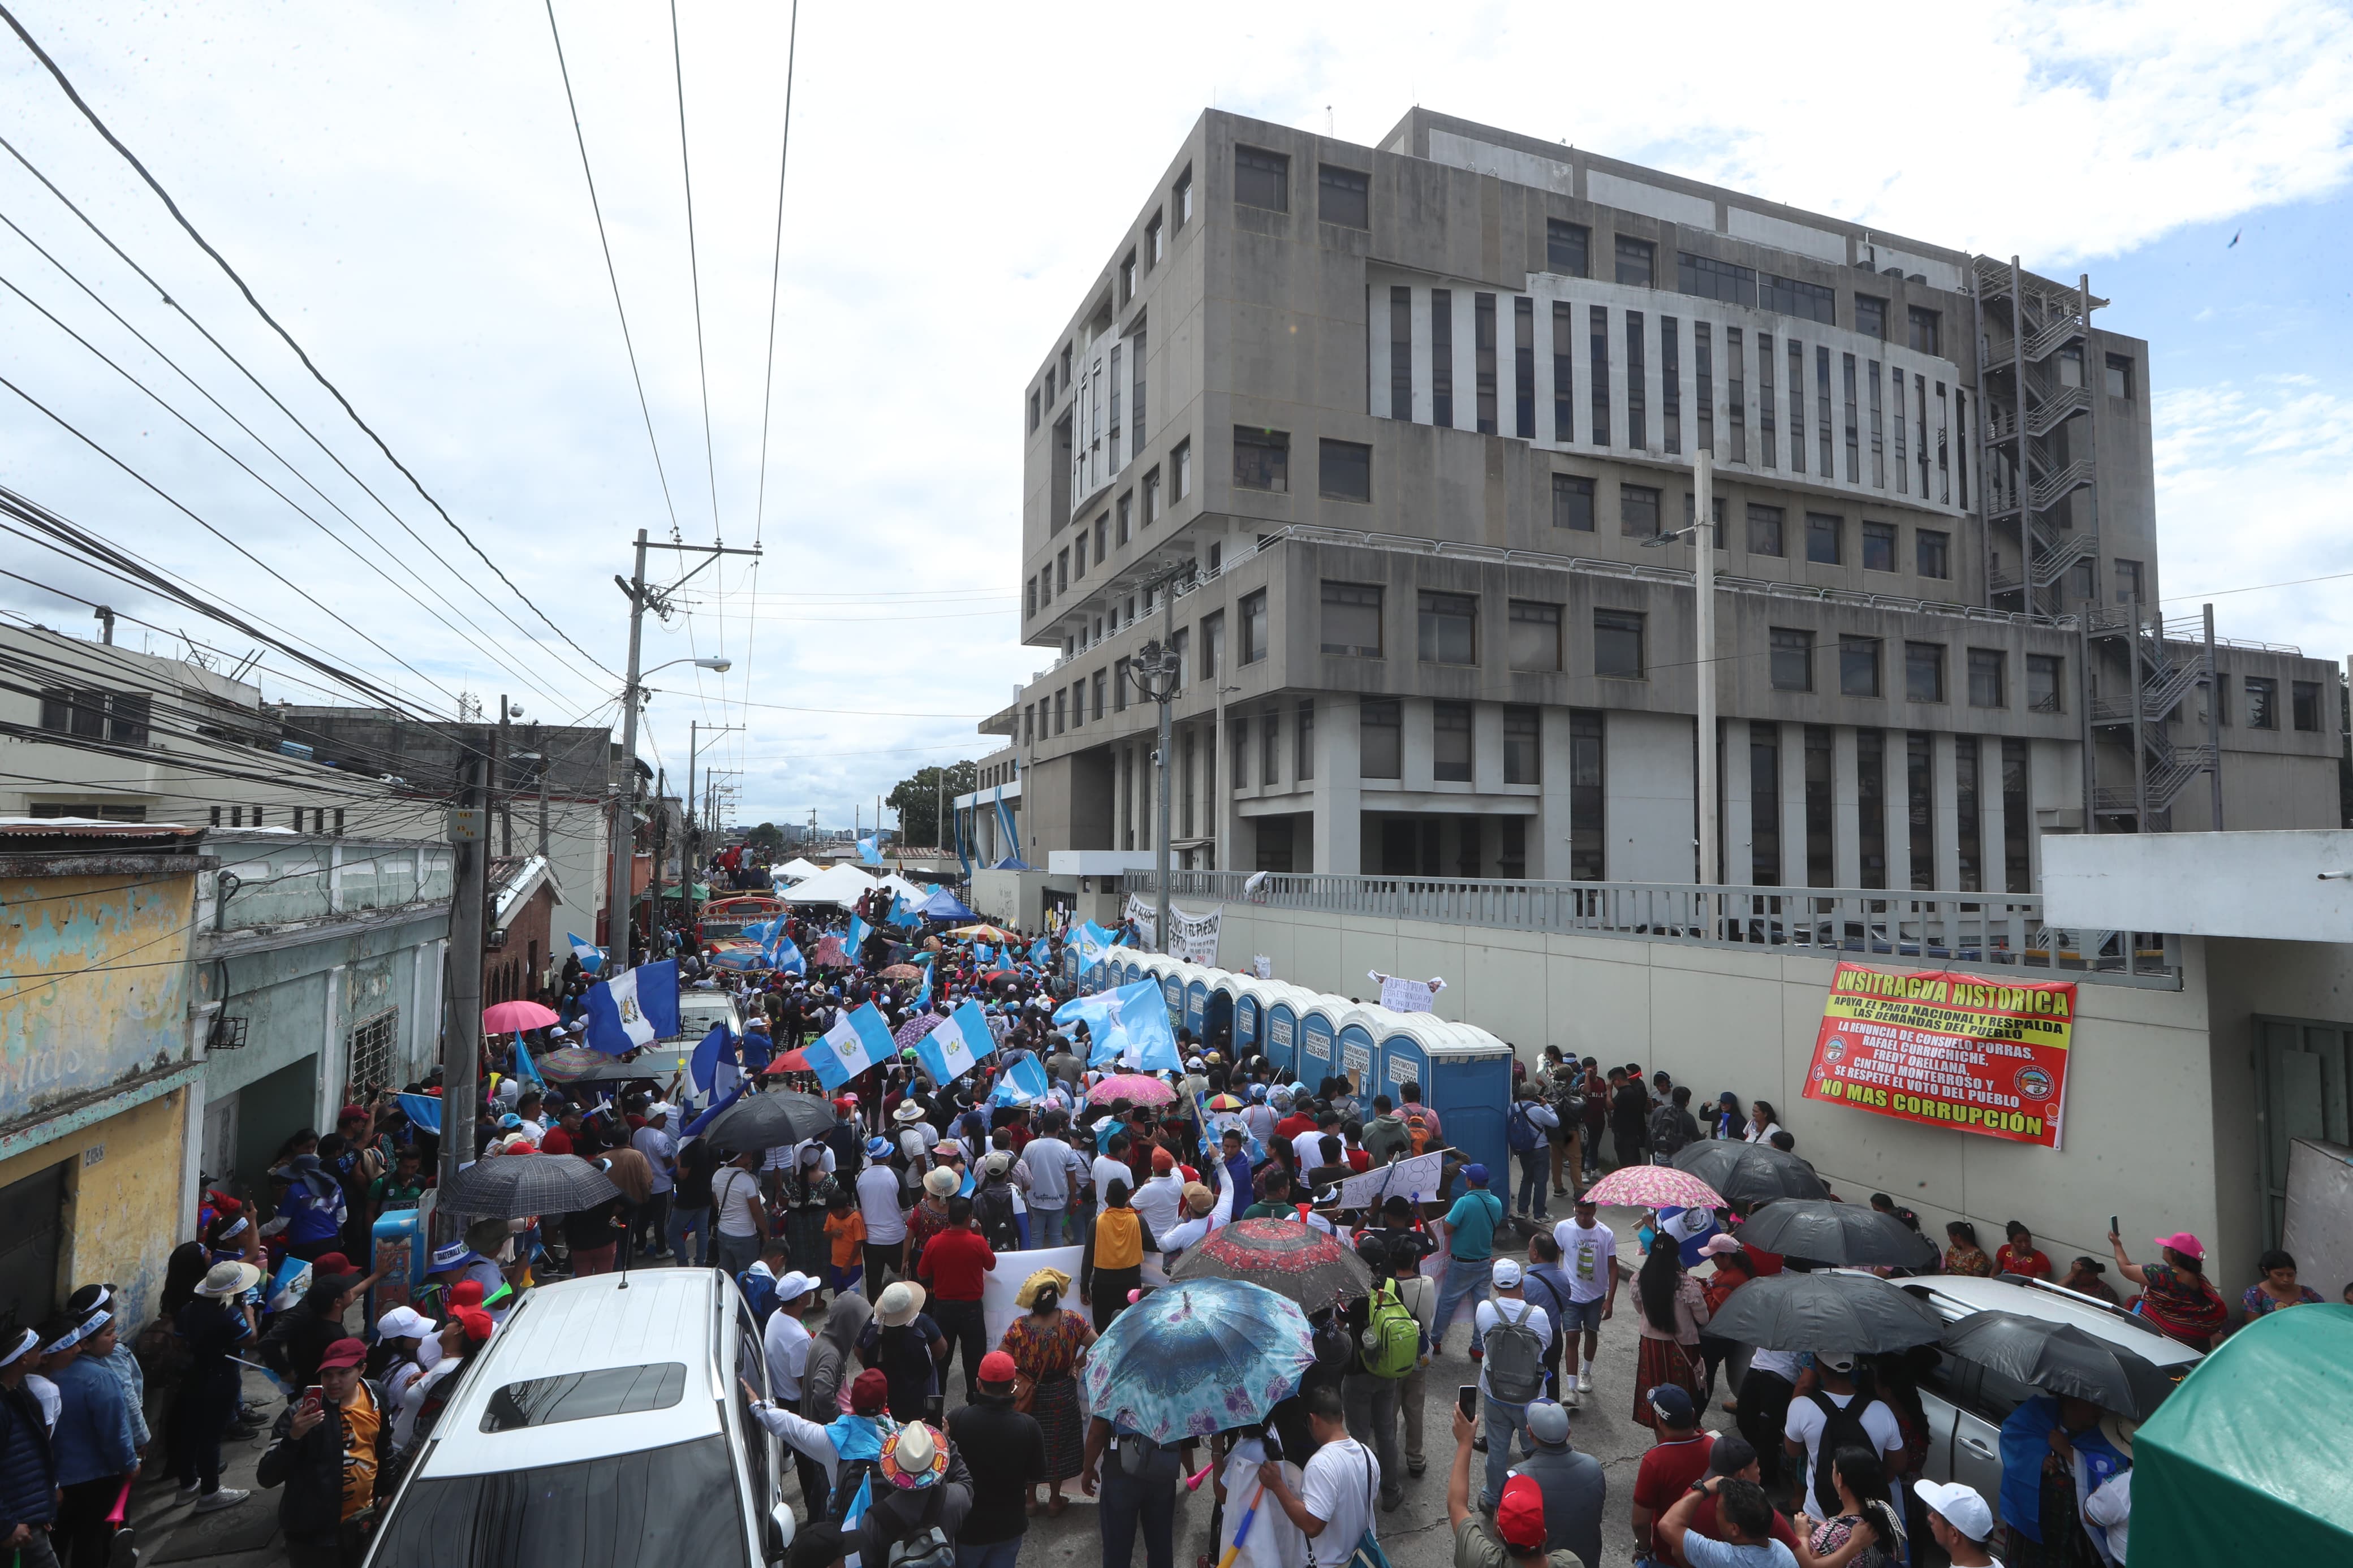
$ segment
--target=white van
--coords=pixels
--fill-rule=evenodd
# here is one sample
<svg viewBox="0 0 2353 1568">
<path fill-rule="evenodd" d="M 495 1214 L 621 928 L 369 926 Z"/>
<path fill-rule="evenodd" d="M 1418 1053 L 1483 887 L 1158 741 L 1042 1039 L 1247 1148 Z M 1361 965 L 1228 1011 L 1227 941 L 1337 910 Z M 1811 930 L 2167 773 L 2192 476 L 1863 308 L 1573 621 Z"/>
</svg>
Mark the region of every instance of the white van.
<svg viewBox="0 0 2353 1568">
<path fill-rule="evenodd" d="M 2178 1383 L 2202 1358 L 2200 1352 L 2162 1333 L 2147 1321 L 2095 1299 L 2047 1283 L 2019 1279 L 1936 1275 L 1893 1281 L 1928 1304 L 1947 1324 L 1982 1310 L 1999 1310 L 2071 1325 L 2090 1335 L 2140 1355 Z M 1924 1473 L 1929 1479 L 1958 1481 L 1976 1489 L 1998 1514 L 2002 1474 L 2000 1448 L 2000 1426 L 2010 1414 L 2039 1390 L 1949 1353 L 1920 1384 L 1921 1403 L 1931 1432 Z"/>
<path fill-rule="evenodd" d="M 638 1563 L 746 1568 L 784 1562 L 795 1534 L 795 1516 L 781 1496 L 778 1444 L 750 1416 L 737 1379 L 767 1389 L 761 1335 L 735 1285 L 717 1270 L 664 1268 L 607 1274 L 538 1286 L 528 1293 L 463 1377 L 385 1511 L 366 1559 L 366 1568 L 631 1568 Z"/>
</svg>

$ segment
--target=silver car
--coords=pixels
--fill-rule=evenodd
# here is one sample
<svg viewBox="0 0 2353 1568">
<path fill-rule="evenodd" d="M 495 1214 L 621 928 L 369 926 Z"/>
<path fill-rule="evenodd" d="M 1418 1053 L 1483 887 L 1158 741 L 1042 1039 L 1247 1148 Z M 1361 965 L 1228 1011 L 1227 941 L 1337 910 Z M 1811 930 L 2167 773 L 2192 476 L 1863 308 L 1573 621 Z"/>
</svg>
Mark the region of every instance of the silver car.
<svg viewBox="0 0 2353 1568">
<path fill-rule="evenodd" d="M 761 1333 L 734 1284 L 717 1270 L 679 1268 L 614 1273 L 542 1285 L 530 1291 L 467 1370 L 387 1506 L 366 1558 L 366 1568 L 630 1568 L 638 1563 L 691 1564 L 693 1568 L 748 1568 L 784 1562 L 795 1535 L 795 1517 L 782 1498 L 778 1444 L 748 1413 L 737 1379 L 766 1390 Z"/>
<path fill-rule="evenodd" d="M 2063 1323 L 2142 1356 L 2177 1381 L 2202 1358 L 2200 1352 L 2162 1333 L 2147 1321 L 2098 1300 L 2042 1282 L 2017 1279 L 1937 1275 L 1895 1281 L 1926 1302 L 1948 1323 L 1981 1310 L 1998 1310 Z M 1959 1481 L 1977 1489 L 1999 1513 L 2002 1472 L 1999 1436 L 2002 1421 L 2039 1390 L 1949 1354 L 1922 1382 L 1919 1394 L 1931 1434 L 1925 1472 L 1929 1479 Z"/>
</svg>

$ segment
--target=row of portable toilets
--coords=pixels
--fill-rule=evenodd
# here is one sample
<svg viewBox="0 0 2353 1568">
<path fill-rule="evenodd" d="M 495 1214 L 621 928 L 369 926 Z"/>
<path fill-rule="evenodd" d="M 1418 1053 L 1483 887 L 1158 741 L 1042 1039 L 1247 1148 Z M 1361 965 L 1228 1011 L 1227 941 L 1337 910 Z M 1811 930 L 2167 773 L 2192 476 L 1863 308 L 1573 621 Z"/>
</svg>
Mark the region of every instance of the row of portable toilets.
<svg viewBox="0 0 2353 1568">
<path fill-rule="evenodd" d="M 1117 951 L 1087 983 L 1106 988 L 1154 978 L 1162 988 L 1173 1023 L 1205 1043 L 1228 1031 L 1236 1050 L 1255 1044 L 1281 1071 L 1314 1089 L 1325 1077 L 1343 1073 L 1356 1086 L 1359 1114 L 1369 1121 L 1375 1095 L 1386 1094 L 1397 1103 L 1402 1084 L 1419 1083 L 1423 1101 L 1439 1114 L 1446 1142 L 1469 1161 L 1486 1163 L 1498 1192 L 1509 1192 L 1505 1118 L 1512 1089 L 1512 1047 L 1483 1029 L 1427 1013 L 1403 1013 L 1296 985 L 1153 954 Z"/>
</svg>

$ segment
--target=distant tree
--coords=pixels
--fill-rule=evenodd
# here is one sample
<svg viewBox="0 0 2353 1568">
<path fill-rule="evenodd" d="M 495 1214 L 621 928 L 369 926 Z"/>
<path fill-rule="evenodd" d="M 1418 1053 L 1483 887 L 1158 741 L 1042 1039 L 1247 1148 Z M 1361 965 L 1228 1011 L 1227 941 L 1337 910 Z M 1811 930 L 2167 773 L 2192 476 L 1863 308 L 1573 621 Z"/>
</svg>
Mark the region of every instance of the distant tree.
<svg viewBox="0 0 2353 1568">
<path fill-rule="evenodd" d="M 947 847 L 938 811 L 943 798 L 950 804 L 959 795 L 971 793 L 976 786 L 976 763 L 967 759 L 945 767 L 926 767 L 901 782 L 886 795 L 886 804 L 898 812 L 902 829 L 901 842 L 911 846 Z"/>
<path fill-rule="evenodd" d="M 745 845 L 756 850 L 764 850 L 773 855 L 783 848 L 786 841 L 782 832 L 774 823 L 763 822 L 746 835 Z"/>
</svg>

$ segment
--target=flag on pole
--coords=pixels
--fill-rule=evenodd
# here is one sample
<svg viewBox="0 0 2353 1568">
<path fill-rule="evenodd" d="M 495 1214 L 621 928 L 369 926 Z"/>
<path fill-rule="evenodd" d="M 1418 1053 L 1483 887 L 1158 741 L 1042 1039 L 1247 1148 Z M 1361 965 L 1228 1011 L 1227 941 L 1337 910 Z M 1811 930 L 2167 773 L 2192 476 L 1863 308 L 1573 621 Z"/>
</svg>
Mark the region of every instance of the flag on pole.
<svg viewBox="0 0 2353 1568">
<path fill-rule="evenodd" d="M 807 967 L 805 957 L 795 943 L 779 931 L 764 948 L 764 959 L 767 967 L 775 972 L 805 975 Z"/>
<path fill-rule="evenodd" d="M 730 1029 L 723 1023 L 715 1024 L 692 1051 L 690 1059 L 690 1070 L 692 1080 L 699 1090 L 706 1094 L 712 1092 L 718 1066 L 723 1059 L 737 1060 L 737 1052 Z"/>
<path fill-rule="evenodd" d="M 1177 1070 L 1182 1065 L 1158 980 L 1149 978 L 1064 1003 L 1055 1013 L 1054 1023 L 1064 1026 L 1085 1022 L 1092 1042 L 1089 1066 L 1099 1068 L 1115 1064 L 1135 1071 Z"/>
<path fill-rule="evenodd" d="M 579 960 L 584 971 L 593 973 L 601 968 L 606 955 L 605 950 L 586 942 L 576 934 L 566 932 L 575 957 Z"/>
<path fill-rule="evenodd" d="M 583 1016 L 586 1025 L 585 1043 L 591 1048 L 615 1057 L 677 1035 L 680 1029 L 677 963 L 667 960 L 628 970 L 589 989 L 584 997 Z"/>
<path fill-rule="evenodd" d="M 806 1047 L 807 1058 L 824 1088 L 830 1092 L 880 1063 L 891 1059 L 895 1050 L 890 1027 L 871 1002 L 841 1015 L 830 1030 Z"/>
<path fill-rule="evenodd" d="M 438 1136 L 441 1131 L 441 1117 L 442 1102 L 438 1097 L 425 1094 L 403 1093 L 396 1097 L 398 1105 L 413 1126 Z"/>
<path fill-rule="evenodd" d="M 975 1070 L 980 1059 L 993 1053 L 997 1048 L 979 1005 L 967 999 L 916 1045 L 918 1059 L 939 1085 L 944 1086 Z"/>
<path fill-rule="evenodd" d="M 1034 1056 L 1025 1056 L 1007 1068 L 991 1092 L 991 1104 L 1002 1106 L 1017 1106 L 1032 1104 L 1044 1100 L 1050 1089 L 1042 1067 Z"/>
<path fill-rule="evenodd" d="M 1042 935 L 1032 943 L 1029 952 L 1029 962 L 1040 966 L 1047 965 L 1050 961 L 1050 939 Z"/>
<path fill-rule="evenodd" d="M 853 914 L 846 942 L 846 948 L 850 960 L 854 962 L 872 932 L 872 928 L 860 916 Z"/>
<path fill-rule="evenodd" d="M 515 1033 L 514 1051 L 519 1077 L 543 1091 L 547 1086 L 532 1057 L 522 1032 Z"/>
<path fill-rule="evenodd" d="M 856 840 L 861 864 L 869 866 L 879 866 L 883 863 L 876 839 L 872 836 Z"/>
</svg>

